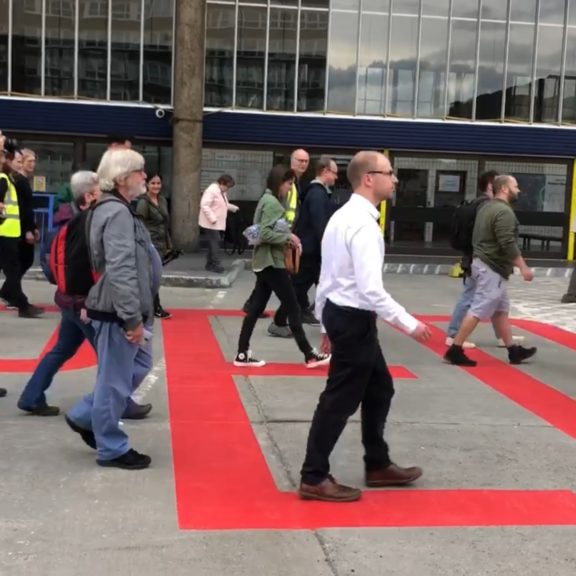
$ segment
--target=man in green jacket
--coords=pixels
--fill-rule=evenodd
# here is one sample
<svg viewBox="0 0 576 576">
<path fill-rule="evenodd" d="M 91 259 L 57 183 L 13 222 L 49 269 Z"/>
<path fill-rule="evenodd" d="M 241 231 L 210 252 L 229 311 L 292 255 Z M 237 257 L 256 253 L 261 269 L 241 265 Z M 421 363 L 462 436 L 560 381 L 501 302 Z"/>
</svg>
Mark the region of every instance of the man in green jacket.
<svg viewBox="0 0 576 576">
<path fill-rule="evenodd" d="M 504 174 L 494 179 L 494 200 L 486 202 L 479 210 L 475 222 L 473 236 L 473 255 L 471 280 L 475 283 L 475 293 L 470 309 L 444 359 L 453 364 L 463 366 L 476 366 L 477 362 L 467 357 L 463 350 L 463 344 L 475 329 L 480 321 L 492 319 L 497 332 L 503 340 L 507 349 L 510 363 L 518 364 L 534 355 L 538 351 L 535 347 L 527 348 L 514 344 L 508 316 L 510 306 L 507 291 L 508 278 L 513 274 L 514 266 L 518 267 L 525 281 L 531 282 L 534 274 L 522 257 L 518 244 L 518 222 L 511 206 L 517 199 L 520 192 L 516 178 Z"/>
</svg>

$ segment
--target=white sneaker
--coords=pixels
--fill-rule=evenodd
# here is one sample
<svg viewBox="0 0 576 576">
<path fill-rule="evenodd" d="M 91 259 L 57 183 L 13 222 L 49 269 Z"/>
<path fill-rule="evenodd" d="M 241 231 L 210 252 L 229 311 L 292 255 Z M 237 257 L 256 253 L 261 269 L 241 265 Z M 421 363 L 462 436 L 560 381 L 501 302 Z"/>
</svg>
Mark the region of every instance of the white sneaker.
<svg viewBox="0 0 576 576">
<path fill-rule="evenodd" d="M 476 344 L 472 342 L 466 341 L 463 344 L 462 348 L 465 349 L 472 349 L 476 348 Z M 454 343 L 454 338 L 450 337 L 447 337 L 445 341 L 445 345 L 448 347 L 452 346 Z"/>
<path fill-rule="evenodd" d="M 254 358 L 251 351 L 246 352 L 248 353 L 238 353 L 233 363 L 237 367 L 247 367 L 258 368 L 262 367 L 266 365 L 265 361 Z"/>
<path fill-rule="evenodd" d="M 306 367 L 311 369 L 327 365 L 330 363 L 331 355 L 327 354 L 320 353 L 313 349 L 313 354 L 310 358 L 306 360 Z"/>
<path fill-rule="evenodd" d="M 520 335 L 513 335 L 512 337 L 513 343 L 522 342 L 525 340 L 525 337 Z M 497 340 L 497 346 L 500 348 L 506 348 L 506 346 L 503 340 L 501 338 Z"/>
</svg>

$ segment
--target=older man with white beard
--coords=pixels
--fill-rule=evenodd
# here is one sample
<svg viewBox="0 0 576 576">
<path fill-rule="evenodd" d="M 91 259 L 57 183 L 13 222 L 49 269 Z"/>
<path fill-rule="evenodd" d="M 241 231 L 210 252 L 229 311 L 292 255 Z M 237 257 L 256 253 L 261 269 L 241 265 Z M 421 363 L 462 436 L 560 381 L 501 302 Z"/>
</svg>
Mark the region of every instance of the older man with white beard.
<svg viewBox="0 0 576 576">
<path fill-rule="evenodd" d="M 131 202 L 146 191 L 145 183 L 144 158 L 133 150 L 111 150 L 105 153 L 98 169 L 102 198 L 93 210 L 91 221 L 88 225 L 91 263 L 98 279 L 86 299 L 86 308 L 93 323 L 98 361 L 98 372 L 94 393 L 83 398 L 67 415 L 67 423 L 90 446 L 97 449 L 97 462 L 100 466 L 115 467 L 132 470 L 147 468 L 151 462 L 150 456 L 138 453 L 131 448 L 126 434 L 119 424 L 131 394 L 152 367 L 150 332 L 154 316 L 154 296 L 158 289 L 161 270 L 161 261 L 151 242 L 148 231 L 130 207 Z"/>
</svg>

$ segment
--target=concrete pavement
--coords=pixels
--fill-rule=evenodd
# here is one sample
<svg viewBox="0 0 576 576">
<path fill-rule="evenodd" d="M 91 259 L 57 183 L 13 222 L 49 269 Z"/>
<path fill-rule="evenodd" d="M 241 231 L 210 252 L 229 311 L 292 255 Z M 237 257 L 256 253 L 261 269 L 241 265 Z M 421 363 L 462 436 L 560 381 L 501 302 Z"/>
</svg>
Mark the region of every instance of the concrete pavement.
<svg viewBox="0 0 576 576">
<path fill-rule="evenodd" d="M 325 378 L 321 374 L 299 375 L 300 354 L 292 342 L 268 338 L 265 319 L 258 323 L 252 346 L 257 355 L 285 367 L 276 374 L 234 376 L 235 388 L 226 367 L 234 354 L 242 316 L 221 313 L 208 319 L 212 330 L 205 329 L 205 315 L 184 310 L 238 310 L 252 288 L 253 276 L 243 271 L 232 288 L 212 289 L 162 288 L 162 302 L 175 316 L 155 334 L 155 369 L 138 394 L 155 405 L 147 421 L 124 423 L 136 449 L 152 455 L 152 468 L 137 473 L 97 468 L 93 454 L 65 425 L 63 418 L 35 418 L 20 413 L 14 404 L 34 362 L 21 362 L 38 356 L 57 324 L 56 313 L 39 320 L 20 320 L 11 313 L 0 311 L 0 378 L 10 395 L 0 401 L 0 572 L 1 576 L 136 575 L 315 575 L 482 576 L 486 575 L 571 576 L 575 569 L 576 506 L 573 502 L 576 430 L 562 416 L 574 414 L 573 349 L 517 328 L 541 349 L 533 362 L 512 373 L 487 326 L 480 326 L 476 341 L 489 356 L 476 374 L 443 364 L 438 355 L 442 338 L 436 333 L 435 347 L 424 347 L 386 326 L 381 327 L 382 346 L 390 364 L 407 368 L 416 378 L 395 380 L 397 389 L 387 433 L 397 463 L 423 465 L 426 474 L 414 489 L 397 492 L 368 491 L 361 505 L 303 505 L 293 496 L 310 420 Z M 515 315 L 559 324 L 576 332 L 575 305 L 557 305 L 568 280 L 538 277 L 530 286 L 516 278 L 511 281 Z M 385 279 L 393 295 L 415 313 L 437 317 L 448 315 L 459 291 L 459 282 L 448 277 L 395 275 Z M 358 419 L 354 416 L 333 456 L 333 472 L 341 481 L 361 485 L 362 469 Z M 89 367 L 58 374 L 49 400 L 65 410 L 93 385 L 95 368 Z M 50 303 L 53 289 L 44 283 L 28 282 L 25 288 L 34 303 Z M 80 365 L 91 365 L 91 354 L 82 354 Z M 307 332 L 315 342 L 320 331 L 311 327 Z M 235 526 L 224 526 L 233 516 Z"/>
</svg>

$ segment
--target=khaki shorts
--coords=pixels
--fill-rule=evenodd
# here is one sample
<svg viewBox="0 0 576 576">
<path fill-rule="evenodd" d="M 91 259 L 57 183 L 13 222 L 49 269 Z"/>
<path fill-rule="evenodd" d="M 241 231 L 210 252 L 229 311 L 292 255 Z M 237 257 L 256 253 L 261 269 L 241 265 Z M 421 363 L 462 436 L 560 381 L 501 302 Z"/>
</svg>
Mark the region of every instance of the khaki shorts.
<svg viewBox="0 0 576 576">
<path fill-rule="evenodd" d="M 508 281 L 492 269 L 478 258 L 474 258 L 472 265 L 472 278 L 476 287 L 474 297 L 470 309 L 470 313 L 475 317 L 481 320 L 486 320 L 490 319 L 497 313 L 508 313 L 510 309 L 510 305 L 507 290 Z"/>
</svg>

